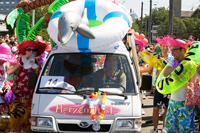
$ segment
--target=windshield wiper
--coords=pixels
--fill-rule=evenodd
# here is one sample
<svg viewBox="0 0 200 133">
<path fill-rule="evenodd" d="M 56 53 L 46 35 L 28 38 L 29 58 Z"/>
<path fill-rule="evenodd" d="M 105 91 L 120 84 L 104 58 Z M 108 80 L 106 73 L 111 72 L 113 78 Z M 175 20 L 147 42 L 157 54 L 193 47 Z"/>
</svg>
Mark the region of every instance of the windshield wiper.
<svg viewBox="0 0 200 133">
<path fill-rule="evenodd" d="M 75 92 L 77 91 L 73 91 L 69 89 L 57 87 L 43 87 L 38 89 L 51 89 L 62 90 L 66 90 L 71 92 Z"/>
<path fill-rule="evenodd" d="M 75 92 L 75 93 L 80 94 L 82 92 L 89 92 L 91 95 L 92 91 L 93 93 L 98 92 L 94 90 L 96 89 L 92 88 L 82 88 L 84 89 L 80 89 Z M 125 100 L 128 99 L 127 95 L 123 94 L 116 93 L 106 92 L 107 93 L 105 94 L 114 95 L 125 97 L 124 98 Z M 102 92 L 102 94 L 103 96 L 103 92 L 104 94 L 105 92 L 103 91 L 99 91 L 101 90 L 98 91 Z"/>
<path fill-rule="evenodd" d="M 95 88 L 81 88 L 83 89 L 78 89 L 75 93 L 75 94 L 80 95 L 81 95 L 85 98 L 83 99 L 87 99 L 87 96 L 82 93 L 90 93 L 88 95 L 95 92 L 94 89 Z"/>
<path fill-rule="evenodd" d="M 128 99 L 128 96 L 124 94 L 113 93 L 107 92 L 106 93 L 106 94 L 113 95 L 121 96 L 124 97 L 125 100 Z"/>
<path fill-rule="evenodd" d="M 74 93 L 69 93 L 67 94 L 72 94 L 81 95 L 85 100 L 87 97 L 87 96 L 82 94 L 76 93 L 76 91 L 73 91 L 69 89 L 57 87 L 43 87 L 38 89 L 53 89 L 62 90 L 66 90 L 71 92 L 75 92 Z"/>
</svg>

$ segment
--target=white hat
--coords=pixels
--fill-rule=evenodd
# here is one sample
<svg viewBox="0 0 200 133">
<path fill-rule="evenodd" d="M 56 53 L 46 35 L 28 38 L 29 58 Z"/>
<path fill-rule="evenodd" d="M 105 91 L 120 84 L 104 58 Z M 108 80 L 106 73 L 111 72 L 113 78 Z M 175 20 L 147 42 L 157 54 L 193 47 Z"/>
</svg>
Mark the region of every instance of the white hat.
<svg viewBox="0 0 200 133">
<path fill-rule="evenodd" d="M 17 51 L 18 50 L 16 46 L 13 46 L 11 50 L 13 53 Z"/>
</svg>

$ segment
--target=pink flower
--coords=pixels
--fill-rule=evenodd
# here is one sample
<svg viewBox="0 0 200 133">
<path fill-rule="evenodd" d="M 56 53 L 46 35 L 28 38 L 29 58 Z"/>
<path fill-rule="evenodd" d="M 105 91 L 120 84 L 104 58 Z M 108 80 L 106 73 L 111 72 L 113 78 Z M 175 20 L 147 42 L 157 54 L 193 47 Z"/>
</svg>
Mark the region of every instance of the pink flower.
<svg viewBox="0 0 200 133">
<path fill-rule="evenodd" d="M 7 85 L 11 86 L 11 89 L 13 87 L 14 83 L 14 81 L 12 79 L 7 81 L 6 80 L 5 85 Z"/>
</svg>

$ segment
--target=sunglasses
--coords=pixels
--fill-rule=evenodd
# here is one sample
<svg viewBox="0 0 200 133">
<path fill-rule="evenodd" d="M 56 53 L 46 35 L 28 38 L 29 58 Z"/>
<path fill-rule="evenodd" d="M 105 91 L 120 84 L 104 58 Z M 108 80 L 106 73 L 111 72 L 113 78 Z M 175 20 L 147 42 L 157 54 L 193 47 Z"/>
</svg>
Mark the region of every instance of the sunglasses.
<svg viewBox="0 0 200 133">
<path fill-rule="evenodd" d="M 39 50 L 35 49 L 34 49 L 29 48 L 25 50 L 27 51 L 31 52 L 29 51 L 37 52 Z"/>
<path fill-rule="evenodd" d="M 173 52 L 177 50 L 181 50 L 183 48 L 175 48 L 177 49 L 172 49 L 169 51 Z"/>
</svg>

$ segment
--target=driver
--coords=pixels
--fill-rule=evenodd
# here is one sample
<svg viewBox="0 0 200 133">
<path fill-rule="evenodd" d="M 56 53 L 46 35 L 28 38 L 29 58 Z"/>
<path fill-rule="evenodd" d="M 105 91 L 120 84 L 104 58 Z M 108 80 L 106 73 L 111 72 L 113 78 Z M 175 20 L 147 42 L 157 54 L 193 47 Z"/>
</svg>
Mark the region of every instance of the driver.
<svg viewBox="0 0 200 133">
<path fill-rule="evenodd" d="M 116 56 L 112 55 L 107 55 L 106 58 L 104 68 L 99 70 L 94 73 L 92 82 L 91 86 L 96 88 L 120 88 L 124 89 L 122 90 L 123 92 L 125 88 L 126 90 L 126 77 L 125 73 L 122 72 L 118 67 L 118 58 Z"/>
</svg>

